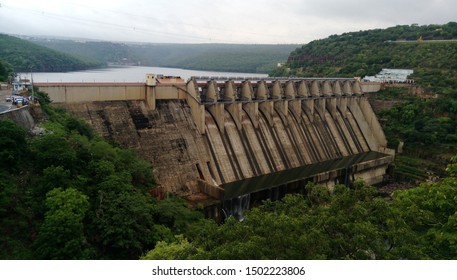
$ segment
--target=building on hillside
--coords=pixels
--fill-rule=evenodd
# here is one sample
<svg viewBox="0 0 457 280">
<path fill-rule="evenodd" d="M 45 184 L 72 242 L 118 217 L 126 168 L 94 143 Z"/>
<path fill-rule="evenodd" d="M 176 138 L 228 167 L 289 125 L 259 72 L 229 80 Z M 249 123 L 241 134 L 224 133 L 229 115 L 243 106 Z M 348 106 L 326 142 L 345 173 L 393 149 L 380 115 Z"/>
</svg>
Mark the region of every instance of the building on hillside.
<svg viewBox="0 0 457 280">
<path fill-rule="evenodd" d="M 415 82 L 411 79 L 407 79 L 409 75 L 413 74 L 414 71 L 410 69 L 391 69 L 383 68 L 379 73 L 374 76 L 365 76 L 363 79 L 364 82 L 371 82 L 392 83 L 411 83 Z"/>
<path fill-rule="evenodd" d="M 27 79 L 21 79 L 15 78 L 11 84 L 12 87 L 11 88 L 13 92 L 14 93 L 18 93 L 26 91 L 31 90 L 32 86 L 32 83 Z"/>
</svg>

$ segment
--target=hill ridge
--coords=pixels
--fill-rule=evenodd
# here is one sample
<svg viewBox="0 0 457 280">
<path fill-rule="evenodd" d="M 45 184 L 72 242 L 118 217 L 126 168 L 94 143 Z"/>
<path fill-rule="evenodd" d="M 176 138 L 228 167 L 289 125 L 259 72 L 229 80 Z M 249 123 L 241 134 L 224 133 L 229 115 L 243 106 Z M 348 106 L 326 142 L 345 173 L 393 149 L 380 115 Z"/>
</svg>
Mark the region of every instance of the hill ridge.
<svg viewBox="0 0 457 280">
<path fill-rule="evenodd" d="M 291 51 L 300 45 L 294 44 L 225 44 L 219 43 L 197 44 L 157 43 L 118 42 L 83 40 L 34 38 L 30 37 L 33 42 L 50 48 L 76 56 L 98 61 L 99 63 L 112 64 L 123 64 L 149 66 L 182 68 L 186 69 L 216 71 L 247 72 L 267 73 L 273 70 L 278 63 L 285 63 Z"/>
<path fill-rule="evenodd" d="M 0 34 L 0 60 L 1 60 L 11 65 L 16 72 L 23 71 L 29 71 L 33 68 L 33 71 L 52 72 L 82 70 L 101 66 L 101 64 L 85 59 L 79 58 L 50 49 L 16 37 L 4 34 Z"/>
<path fill-rule="evenodd" d="M 332 35 L 324 39 L 316 40 L 302 46 L 292 51 L 285 66 L 274 70 L 270 75 L 277 76 L 302 76 L 311 77 L 324 76 L 347 77 L 374 75 L 384 68 L 394 68 L 413 69 L 414 73 L 412 77 L 420 84 L 434 89 L 444 93 L 448 92 L 450 88 L 457 88 L 457 44 L 453 41 L 445 41 L 430 43 L 418 42 L 419 37 L 423 40 L 448 40 L 457 38 L 457 23 L 451 22 L 444 25 L 428 25 L 424 26 L 412 25 L 401 25 L 384 29 L 378 29 L 344 33 L 340 35 Z M 403 40 L 416 41 L 409 43 L 390 43 L 397 40 Z"/>
</svg>

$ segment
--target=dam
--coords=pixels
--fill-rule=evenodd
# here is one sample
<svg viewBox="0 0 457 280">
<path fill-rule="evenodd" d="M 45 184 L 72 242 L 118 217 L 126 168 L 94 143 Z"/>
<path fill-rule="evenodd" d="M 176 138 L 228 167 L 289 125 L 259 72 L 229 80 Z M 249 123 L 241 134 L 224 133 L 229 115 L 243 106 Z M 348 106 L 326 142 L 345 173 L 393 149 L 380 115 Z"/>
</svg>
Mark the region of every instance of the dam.
<svg viewBox="0 0 457 280">
<path fill-rule="evenodd" d="M 355 79 L 297 78 L 234 78 L 194 77 L 186 81 L 176 77 L 165 77 L 148 74 L 146 83 L 126 84 L 39 84 L 40 90 L 47 92 L 57 106 L 63 107 L 76 116 L 84 119 L 103 137 L 133 150 L 142 158 L 151 162 L 159 190 L 176 194 L 185 198 L 197 205 L 221 204 L 225 214 L 237 216 L 253 199 L 278 198 L 285 194 L 303 188 L 309 181 L 328 185 L 349 184 L 358 177 L 370 184 L 382 183 L 388 165 L 393 161 L 394 151 L 388 148 L 384 133 L 364 93 L 364 85 Z"/>
</svg>

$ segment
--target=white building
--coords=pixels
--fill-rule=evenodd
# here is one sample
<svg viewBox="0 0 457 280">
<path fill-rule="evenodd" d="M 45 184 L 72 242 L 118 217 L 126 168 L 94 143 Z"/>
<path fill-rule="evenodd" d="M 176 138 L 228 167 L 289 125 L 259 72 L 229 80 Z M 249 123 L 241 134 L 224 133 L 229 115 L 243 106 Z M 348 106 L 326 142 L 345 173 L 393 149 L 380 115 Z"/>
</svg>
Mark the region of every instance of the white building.
<svg viewBox="0 0 457 280">
<path fill-rule="evenodd" d="M 18 93 L 24 91 L 31 90 L 32 86 L 32 84 L 29 79 L 25 78 L 15 77 L 11 84 L 11 88 L 13 92 Z"/>
<path fill-rule="evenodd" d="M 28 82 L 13 82 L 12 85 L 12 90 L 15 92 L 19 92 L 27 90 L 31 88 L 31 84 Z"/>
<path fill-rule="evenodd" d="M 374 76 L 365 76 L 362 81 L 369 82 L 377 82 L 398 83 L 408 83 L 413 81 L 407 78 L 409 77 L 407 76 L 413 74 L 413 70 L 409 69 L 390 69 L 384 68 L 386 69 L 382 69 L 379 73 Z"/>
</svg>

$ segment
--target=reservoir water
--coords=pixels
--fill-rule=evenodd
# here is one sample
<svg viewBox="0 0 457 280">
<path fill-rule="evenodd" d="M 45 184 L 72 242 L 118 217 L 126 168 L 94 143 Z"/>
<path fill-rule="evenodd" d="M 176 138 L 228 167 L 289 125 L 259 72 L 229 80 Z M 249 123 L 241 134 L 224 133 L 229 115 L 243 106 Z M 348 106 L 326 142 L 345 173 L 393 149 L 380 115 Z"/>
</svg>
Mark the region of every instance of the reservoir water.
<svg viewBox="0 0 457 280">
<path fill-rule="evenodd" d="M 251 73 L 218 72 L 212 71 L 207 71 L 191 70 L 175 68 L 156 67 L 136 66 L 130 67 L 114 67 L 81 71 L 67 72 L 33 72 L 33 82 L 84 82 L 88 83 L 93 82 L 144 82 L 146 73 L 161 74 L 168 76 L 179 76 L 186 80 L 193 76 L 205 76 L 228 77 L 251 77 L 267 77 L 267 74 Z M 31 73 L 19 73 L 20 77 L 30 79 Z"/>
</svg>

